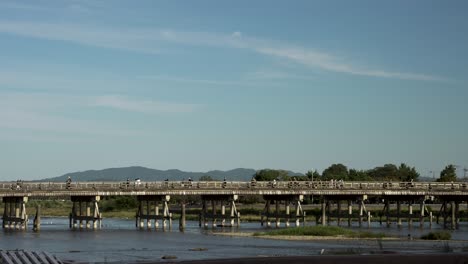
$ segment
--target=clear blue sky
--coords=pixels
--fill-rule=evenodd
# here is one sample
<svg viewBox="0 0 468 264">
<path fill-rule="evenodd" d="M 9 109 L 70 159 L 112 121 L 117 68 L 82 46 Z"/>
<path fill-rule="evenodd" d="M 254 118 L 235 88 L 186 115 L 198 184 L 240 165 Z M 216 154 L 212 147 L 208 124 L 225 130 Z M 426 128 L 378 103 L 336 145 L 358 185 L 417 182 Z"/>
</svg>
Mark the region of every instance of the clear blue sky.
<svg viewBox="0 0 468 264">
<path fill-rule="evenodd" d="M 224 170 L 240 167 L 285 169 L 302 172 L 312 169 L 322 170 L 333 163 L 342 163 L 352 168 L 367 169 L 385 164 L 405 162 L 426 176 L 430 170 L 440 171 L 447 163 L 468 167 L 468 1 L 162 1 L 48 1 L 0 1 L 0 180 L 33 179 L 56 176 L 75 171 L 137 165 L 160 169 L 175 168 L 190 171 Z"/>
</svg>

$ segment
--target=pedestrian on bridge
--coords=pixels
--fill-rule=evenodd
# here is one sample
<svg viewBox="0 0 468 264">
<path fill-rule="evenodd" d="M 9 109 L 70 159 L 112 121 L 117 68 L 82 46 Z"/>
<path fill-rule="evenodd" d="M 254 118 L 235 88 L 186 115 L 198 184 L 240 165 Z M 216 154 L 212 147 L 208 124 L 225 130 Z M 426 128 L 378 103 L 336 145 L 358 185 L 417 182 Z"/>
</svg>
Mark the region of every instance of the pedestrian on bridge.
<svg viewBox="0 0 468 264">
<path fill-rule="evenodd" d="M 71 189 L 71 183 L 72 181 L 70 176 L 69 175 L 66 181 L 66 189 Z"/>
</svg>

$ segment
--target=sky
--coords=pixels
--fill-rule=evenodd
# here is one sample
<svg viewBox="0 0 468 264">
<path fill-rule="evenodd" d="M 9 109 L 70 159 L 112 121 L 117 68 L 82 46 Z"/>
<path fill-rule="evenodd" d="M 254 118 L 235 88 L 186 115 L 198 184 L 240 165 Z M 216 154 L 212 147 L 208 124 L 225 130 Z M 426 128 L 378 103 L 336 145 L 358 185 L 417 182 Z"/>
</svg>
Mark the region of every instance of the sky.
<svg viewBox="0 0 468 264">
<path fill-rule="evenodd" d="M 350 168 L 369 169 L 389 163 L 414 165 L 422 176 L 439 173 L 448 164 L 457 164 L 459 176 L 468 162 L 468 1 L 363 1 L 125 1 L 78 0 L 74 1 L 10 1 L 0 0 L 0 180 L 29 180 L 62 175 L 69 172 L 116 167 L 141 166 L 158 169 L 178 169 L 188 171 L 228 170 L 234 168 L 283 169 L 301 172 L 316 169 L 320 171 L 335 163 L 342 163 Z"/>
</svg>

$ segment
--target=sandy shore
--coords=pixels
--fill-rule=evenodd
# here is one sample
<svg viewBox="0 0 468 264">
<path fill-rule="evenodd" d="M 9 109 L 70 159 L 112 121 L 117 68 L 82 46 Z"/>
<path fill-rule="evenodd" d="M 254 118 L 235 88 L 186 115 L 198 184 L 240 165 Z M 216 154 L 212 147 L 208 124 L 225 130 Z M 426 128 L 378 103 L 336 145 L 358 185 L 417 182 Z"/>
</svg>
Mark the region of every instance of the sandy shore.
<svg viewBox="0 0 468 264">
<path fill-rule="evenodd" d="M 457 253 L 468 254 L 468 241 L 462 240 L 450 240 L 446 241 L 438 240 L 406 239 L 393 237 L 379 238 L 356 238 L 329 236 L 271 236 L 267 235 L 253 236 L 253 232 L 213 232 L 213 235 L 236 237 L 250 237 L 258 239 L 265 239 L 310 242 L 310 248 L 312 255 L 356 255 L 377 254 L 382 252 L 400 254 L 426 254 Z"/>
<path fill-rule="evenodd" d="M 335 241 L 340 240 L 361 240 L 359 241 L 366 240 L 371 240 L 375 241 L 377 238 L 353 238 L 342 236 L 298 236 L 276 235 L 275 236 L 267 235 L 253 236 L 254 232 L 214 232 L 211 234 L 220 236 L 243 237 L 250 237 L 266 239 L 284 240 L 299 241 L 317 241 L 330 240 Z M 391 237 L 385 237 L 380 240 L 401 240 L 403 239 Z"/>
</svg>

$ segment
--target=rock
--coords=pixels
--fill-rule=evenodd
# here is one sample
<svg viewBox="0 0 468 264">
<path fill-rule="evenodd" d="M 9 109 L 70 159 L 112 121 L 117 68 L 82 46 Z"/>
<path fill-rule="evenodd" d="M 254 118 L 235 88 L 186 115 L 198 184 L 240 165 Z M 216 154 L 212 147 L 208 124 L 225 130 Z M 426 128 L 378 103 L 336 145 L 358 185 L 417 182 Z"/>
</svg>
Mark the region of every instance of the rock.
<svg viewBox="0 0 468 264">
<path fill-rule="evenodd" d="M 206 251 L 209 249 L 205 248 L 193 248 L 188 250 L 192 251 Z"/>
</svg>

